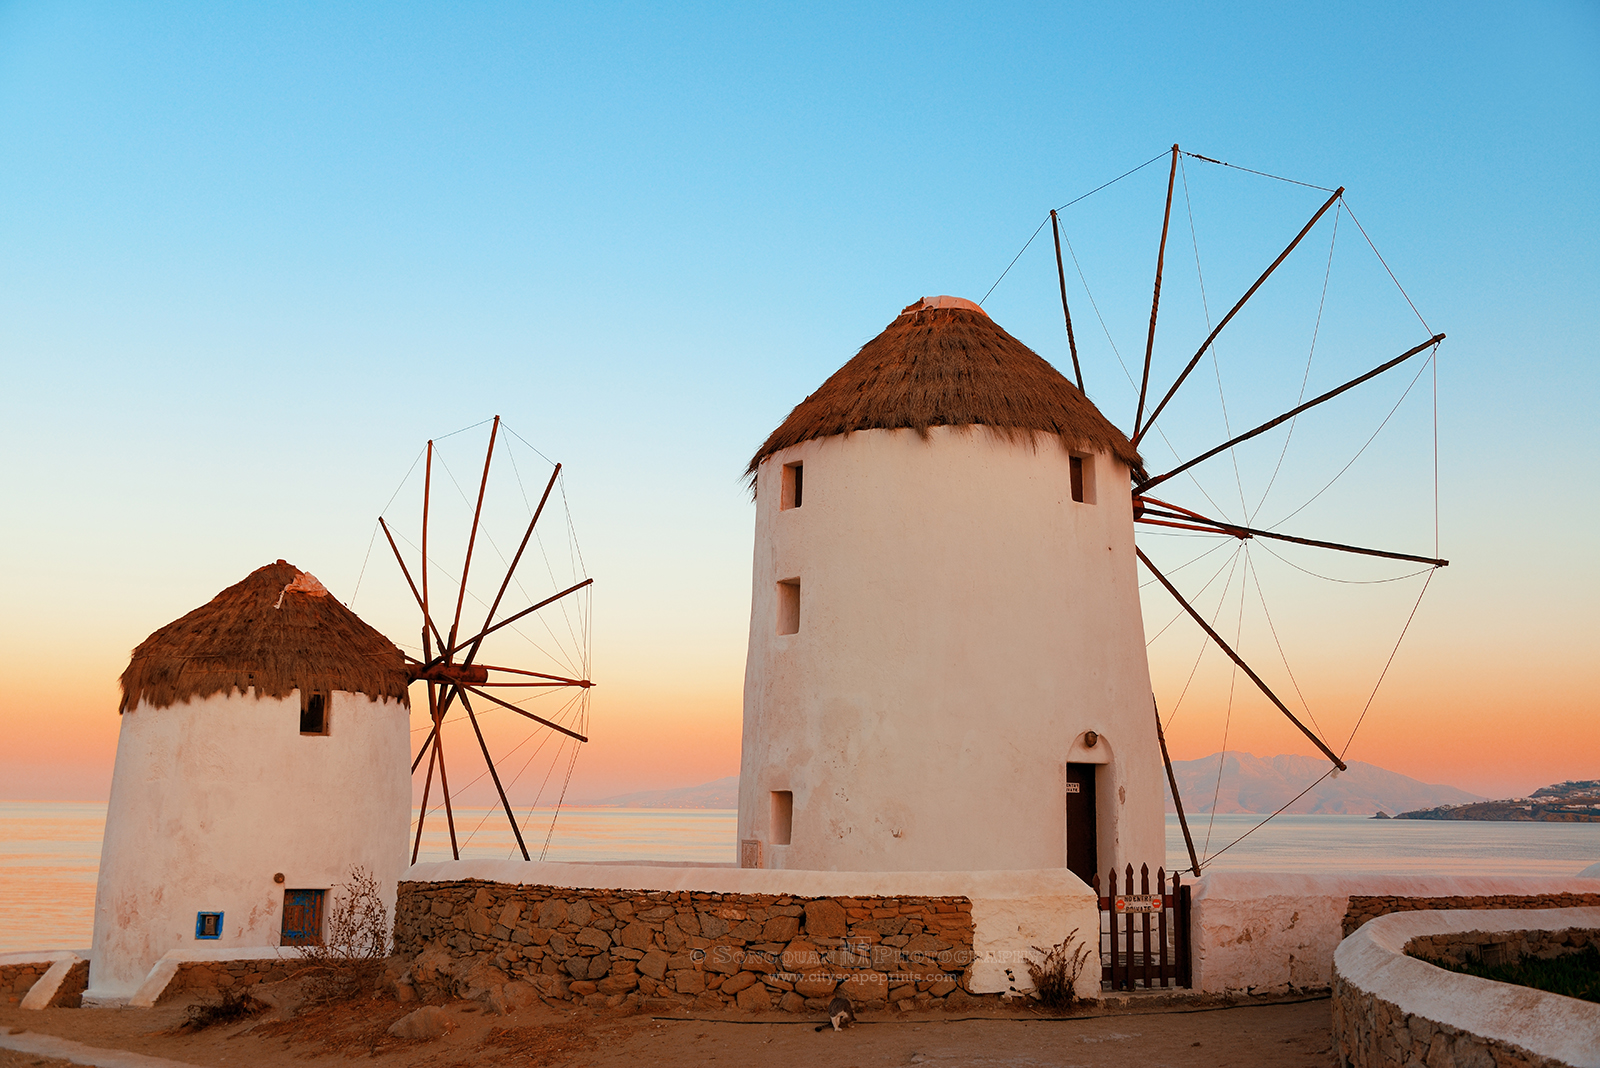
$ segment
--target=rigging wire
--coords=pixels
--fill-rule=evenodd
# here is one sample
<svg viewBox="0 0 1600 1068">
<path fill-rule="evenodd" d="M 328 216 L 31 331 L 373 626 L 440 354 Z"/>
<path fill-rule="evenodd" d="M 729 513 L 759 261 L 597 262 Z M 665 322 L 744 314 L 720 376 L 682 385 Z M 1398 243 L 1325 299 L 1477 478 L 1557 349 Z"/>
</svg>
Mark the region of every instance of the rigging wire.
<svg viewBox="0 0 1600 1068">
<path fill-rule="evenodd" d="M 1326 733 L 1318 721 L 1293 672 L 1267 605 L 1264 593 L 1259 580 L 1259 571 L 1252 566 L 1248 572 L 1254 583 L 1263 614 L 1280 655 L 1283 664 L 1304 710 L 1313 723 L 1319 736 Z"/>
<path fill-rule="evenodd" d="M 1208 636 L 1202 634 L 1199 650 L 1184 687 L 1167 718 L 1163 731 L 1173 722 L 1191 686 L 1210 641 Z M 1213 629 L 1226 602 L 1227 592 L 1231 585 L 1233 570 L 1230 570 L 1228 579 L 1219 598 L 1217 609 L 1213 614 L 1210 623 Z M 1236 564 L 1244 547 L 1242 542 L 1232 558 L 1232 563 Z"/>
<path fill-rule="evenodd" d="M 1234 702 L 1238 672 L 1238 664 L 1234 661 L 1230 675 L 1230 685 L 1225 720 L 1222 748 L 1212 806 L 1208 823 L 1206 839 L 1202 851 L 1208 850 L 1216 812 L 1217 801 L 1220 796 L 1220 784 L 1226 760 L 1228 734 L 1231 727 L 1231 714 Z M 1244 599 L 1245 587 L 1241 577 L 1239 609 L 1234 646 L 1235 651 L 1241 650 L 1242 625 L 1244 610 Z M 1243 543 L 1242 547 L 1247 573 L 1249 568 L 1249 552 L 1248 543 Z"/>
<path fill-rule="evenodd" d="M 1182 175 L 1186 209 L 1190 228 L 1199 289 L 1206 326 L 1209 334 L 1212 324 L 1198 249 L 1197 233 L 1185 166 L 1180 159 L 1180 171 Z M 1224 422 L 1225 435 L 1229 440 L 1233 437 L 1220 370 L 1219 346 L 1213 342 L 1210 349 L 1219 395 L 1219 401 Z M 1245 497 L 1238 463 L 1237 448 L 1228 449 L 1235 476 L 1241 507 L 1241 515 L 1249 515 L 1249 510 Z"/>
<path fill-rule="evenodd" d="M 1207 855 L 1201 863 L 1202 868 L 1209 864 L 1213 859 L 1237 845 L 1278 815 L 1282 813 L 1312 789 L 1338 770 L 1336 766 L 1330 766 L 1324 773 L 1289 801 L 1257 824 L 1249 829 L 1228 845 L 1220 849 L 1215 853 Z"/>
<path fill-rule="evenodd" d="M 369 544 L 365 553 L 356 584 L 349 601 L 345 602 L 345 607 L 353 609 L 353 605 L 358 595 L 359 591 L 375 540 L 376 534 L 379 529 L 379 523 L 375 520 L 369 539 Z"/>
<path fill-rule="evenodd" d="M 1275 530 L 1313 503 L 1339 480 L 1361 456 L 1393 417 L 1429 365 L 1425 363 L 1418 371 L 1389 412 L 1373 433 L 1345 466 L 1325 485 L 1299 507 L 1274 523 L 1267 525 L 1264 529 Z"/>
<path fill-rule="evenodd" d="M 1295 563 L 1263 542 L 1258 546 L 1286 565 L 1311 577 L 1330 582 L 1355 585 L 1372 585 L 1392 583 L 1419 576 L 1435 569 L 1433 565 L 1406 574 L 1387 578 L 1364 580 L 1343 579 L 1312 571 Z"/>
<path fill-rule="evenodd" d="M 1181 154 L 1204 162 L 1261 176 L 1291 184 L 1319 190 L 1326 192 L 1334 192 L 1331 188 L 1293 179 L 1219 160 L 1188 151 L 1182 151 Z"/>
<path fill-rule="evenodd" d="M 1340 214 L 1342 210 L 1342 203 L 1336 209 L 1322 289 L 1311 341 L 1301 386 L 1296 401 L 1296 408 L 1303 402 L 1320 330 L 1330 278 Z M 1274 485 L 1280 471 L 1297 425 L 1299 415 L 1295 415 L 1290 421 L 1276 465 L 1255 509 L 1248 514 L 1246 525 L 1253 525 Z"/>
<path fill-rule="evenodd" d="M 1059 212 L 1116 183 L 1166 156 L 1168 150 L 1164 149 L 1150 160 L 1087 192 L 1054 209 Z M 985 293 L 982 299 L 977 302 L 980 308 L 1041 231 L 1049 219 L 1048 213 L 1007 267 Z"/>
<path fill-rule="evenodd" d="M 1341 752 L 1341 760 L 1348 750 L 1356 734 L 1363 722 L 1398 652 L 1400 646 L 1417 612 L 1437 569 L 1433 567 L 1425 579 L 1416 601 L 1381 673 L 1354 727 Z"/>
<path fill-rule="evenodd" d="M 1360 222 L 1341 195 L 1340 201 L 1344 204 L 1344 210 L 1348 212 L 1377 258 L 1413 312 L 1431 336 L 1434 332 L 1427 322 L 1410 298 Z"/>
</svg>

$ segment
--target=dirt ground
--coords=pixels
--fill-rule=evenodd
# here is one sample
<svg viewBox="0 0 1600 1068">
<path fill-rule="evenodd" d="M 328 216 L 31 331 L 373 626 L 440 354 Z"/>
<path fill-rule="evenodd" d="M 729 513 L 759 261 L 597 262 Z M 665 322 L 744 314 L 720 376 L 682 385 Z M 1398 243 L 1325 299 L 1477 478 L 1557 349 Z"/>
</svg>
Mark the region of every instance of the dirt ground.
<svg viewBox="0 0 1600 1068">
<path fill-rule="evenodd" d="M 778 1013 L 719 1017 L 628 1015 L 612 1010 L 564 1009 L 540 1004 L 509 1016 L 490 1015 L 481 1004 L 457 1001 L 445 1006 L 457 1029 L 432 1041 L 402 1040 L 386 1034 L 389 1025 L 412 1009 L 386 998 L 303 1012 L 285 1021 L 271 1013 L 193 1033 L 179 1030 L 187 1015 L 183 1005 L 163 1005 L 151 1010 L 0 1009 L 0 1035 L 22 1031 L 64 1038 L 102 1049 L 129 1051 L 196 1065 L 313 1068 L 362 1062 L 386 1068 L 453 1068 L 474 1065 L 616 1068 L 760 1063 L 764 1068 L 824 1064 L 832 1068 L 901 1065 L 1115 1066 L 1121 1068 L 1210 1068 L 1229 1065 L 1328 1068 L 1333 1064 L 1329 1000 L 1231 1005 L 1191 1000 L 1141 1001 L 1110 1011 L 1096 1007 L 1056 1020 L 1024 1008 L 989 1007 L 961 1013 L 864 1013 L 856 1026 L 840 1033 L 813 1030 L 819 1021 Z M 68 1065 L 68 1061 L 0 1049 L 0 1068 Z"/>
</svg>

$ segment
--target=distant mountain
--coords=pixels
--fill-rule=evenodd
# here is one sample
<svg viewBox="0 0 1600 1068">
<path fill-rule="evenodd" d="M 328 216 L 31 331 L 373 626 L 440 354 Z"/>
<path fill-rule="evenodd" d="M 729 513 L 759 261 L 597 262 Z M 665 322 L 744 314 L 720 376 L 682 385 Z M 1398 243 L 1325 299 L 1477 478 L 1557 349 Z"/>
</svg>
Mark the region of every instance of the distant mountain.
<svg viewBox="0 0 1600 1068">
<path fill-rule="evenodd" d="M 661 790 L 643 791 L 583 802 L 579 804 L 601 807 L 668 808 L 693 809 L 737 809 L 739 776 L 733 775 L 695 786 Z"/>
<path fill-rule="evenodd" d="M 1326 759 L 1287 755 L 1264 757 L 1230 751 L 1195 760 L 1173 762 L 1173 768 L 1187 813 L 1242 813 L 1267 814 L 1275 811 L 1329 769 Z M 1482 801 L 1481 797 L 1447 785 L 1429 784 L 1364 762 L 1350 761 L 1348 770 L 1324 779 L 1285 810 L 1291 814 L 1372 815 L 1380 811 L 1392 814 L 1403 811 Z M 1165 793 L 1168 811 L 1173 810 L 1169 789 Z M 1218 778 L 1219 761 L 1222 765 L 1220 788 Z"/>
</svg>

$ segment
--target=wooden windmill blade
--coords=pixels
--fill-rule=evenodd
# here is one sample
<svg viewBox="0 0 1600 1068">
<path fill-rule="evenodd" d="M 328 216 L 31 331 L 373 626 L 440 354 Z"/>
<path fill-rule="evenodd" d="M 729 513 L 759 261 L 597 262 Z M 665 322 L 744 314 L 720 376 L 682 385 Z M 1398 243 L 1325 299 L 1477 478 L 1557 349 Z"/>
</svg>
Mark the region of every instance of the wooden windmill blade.
<svg viewBox="0 0 1600 1068">
<path fill-rule="evenodd" d="M 500 416 L 493 417 L 472 515 L 455 602 L 446 628 L 432 614 L 429 543 L 431 537 L 434 441 L 426 443 L 422 501 L 421 559 L 414 576 L 387 520 L 378 520 L 421 617 L 422 656 L 406 659 L 411 680 L 427 686 L 429 723 L 425 737 L 410 766 L 415 775 L 426 757 L 421 806 L 413 840 L 412 863 L 417 862 L 432 797 L 435 768 L 450 837 L 452 857 L 460 859 L 462 844 L 456 831 L 454 804 L 447 777 L 445 725 L 450 711 L 459 703 L 475 741 L 489 779 L 523 859 L 532 859 L 489 739 L 479 722 L 483 709 L 475 708 L 470 695 L 515 713 L 531 723 L 582 743 L 588 740 L 585 734 L 505 700 L 480 687 L 510 687 L 530 692 L 530 697 L 556 689 L 588 690 L 595 684 L 587 678 L 518 666 L 475 663 L 488 637 L 593 585 L 589 577 L 496 621 L 563 469 L 556 463 L 480 625 L 463 638 L 461 624 L 475 553 L 484 518 L 491 469 L 502 426 Z"/>
</svg>

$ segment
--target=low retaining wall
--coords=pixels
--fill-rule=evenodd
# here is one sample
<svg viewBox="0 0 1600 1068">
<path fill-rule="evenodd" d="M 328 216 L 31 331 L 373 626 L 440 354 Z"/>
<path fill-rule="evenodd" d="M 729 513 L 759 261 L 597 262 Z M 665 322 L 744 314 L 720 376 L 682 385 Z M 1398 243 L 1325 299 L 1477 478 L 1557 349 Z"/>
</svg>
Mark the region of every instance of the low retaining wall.
<svg viewBox="0 0 1600 1068">
<path fill-rule="evenodd" d="M 1348 917 L 1381 907 L 1388 911 L 1433 907 L 1440 902 L 1489 902 L 1509 900 L 1556 901 L 1594 896 L 1594 883 L 1578 878 L 1466 877 L 1449 876 L 1319 875 L 1237 872 L 1214 872 L 1194 881 L 1192 927 L 1194 989 L 1215 994 L 1273 994 L 1330 988 L 1334 953 L 1345 933 Z"/>
<path fill-rule="evenodd" d="M 30 954 L 21 953 L 0 955 L 0 1002 L 29 1009 L 40 1009 L 50 1007 L 79 1007 L 88 976 L 88 962 L 77 953 L 69 951 L 52 951 Z"/>
<path fill-rule="evenodd" d="M 1409 1064 L 1444 1065 L 1477 1068 L 1600 1068 L 1600 1005 L 1541 991 L 1447 971 L 1407 954 L 1415 947 L 1452 947 L 1447 952 L 1468 953 L 1473 946 L 1519 941 L 1553 948 L 1574 933 L 1586 938 L 1600 926 L 1600 907 L 1544 910 L 1413 911 L 1375 918 L 1342 942 L 1335 953 L 1333 980 L 1333 1030 L 1342 1068 L 1398 1068 Z"/>
<path fill-rule="evenodd" d="M 1030 990 L 1025 961 L 1077 930 L 1092 949 L 1097 918 L 1093 892 L 1069 872 L 865 873 L 465 861 L 415 866 L 399 887 L 395 933 L 397 955 L 414 958 L 400 985 L 425 998 L 450 995 L 489 999 L 529 997 L 665 1009 L 675 1007 L 817 1010 L 837 991 L 866 1007 L 925 1008 L 970 995 Z M 1079 983 L 1084 997 L 1098 993 L 1098 961 L 1091 961 Z"/>
<path fill-rule="evenodd" d="M 1405 911 L 1420 911 L 1600 907 L 1600 893 L 1561 892 L 1557 893 L 1427 897 L 1371 896 L 1351 895 L 1342 925 L 1343 936 L 1347 936 L 1372 919 L 1382 915 Z"/>
<path fill-rule="evenodd" d="M 1504 964 L 1514 964 L 1525 956 L 1546 960 L 1581 951 L 1590 945 L 1600 947 L 1600 929 L 1567 928 L 1527 930 L 1504 932 L 1480 931 L 1462 932 L 1452 931 L 1413 938 L 1404 948 L 1407 955 L 1432 963 L 1456 966 L 1471 963 L 1492 967 Z"/>
<path fill-rule="evenodd" d="M 243 989 L 258 983 L 281 980 L 306 967 L 307 961 L 295 959 L 214 960 L 181 960 L 172 976 L 154 997 L 154 1004 L 164 1003 L 191 993 L 213 994 L 237 987 Z"/>
</svg>

